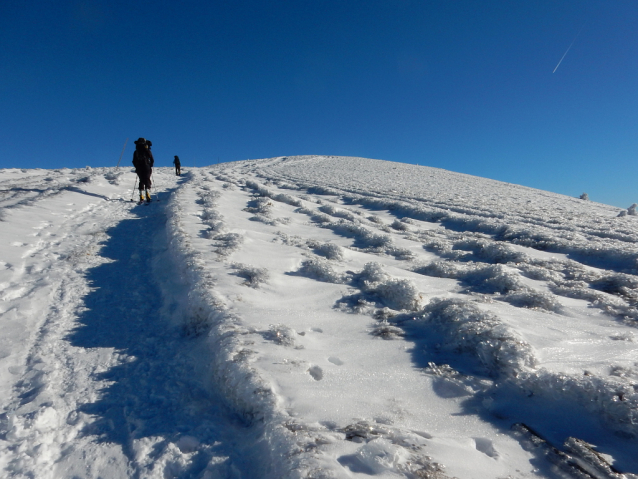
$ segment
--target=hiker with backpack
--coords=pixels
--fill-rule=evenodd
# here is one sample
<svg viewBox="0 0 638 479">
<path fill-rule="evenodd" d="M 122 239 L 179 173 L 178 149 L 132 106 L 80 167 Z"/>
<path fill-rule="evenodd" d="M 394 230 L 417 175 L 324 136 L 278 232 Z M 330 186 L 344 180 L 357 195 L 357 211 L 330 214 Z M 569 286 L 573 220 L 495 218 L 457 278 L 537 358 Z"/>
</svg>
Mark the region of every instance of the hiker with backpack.
<svg viewBox="0 0 638 479">
<path fill-rule="evenodd" d="M 181 170 L 180 172 L 181 165 L 179 157 L 176 155 L 174 156 L 174 160 L 173 162 L 175 166 L 176 175 L 179 176 L 181 176 Z"/>
<path fill-rule="evenodd" d="M 152 168 L 154 164 L 154 159 L 149 147 L 150 141 L 148 141 L 144 138 L 140 138 L 135 142 L 136 148 L 133 157 L 133 164 L 139 179 L 139 186 L 140 202 L 144 202 L 144 199 L 149 202 L 151 201 L 150 191 L 151 187 L 151 182 Z M 146 198 L 144 198 L 143 193 L 146 189 Z"/>
</svg>

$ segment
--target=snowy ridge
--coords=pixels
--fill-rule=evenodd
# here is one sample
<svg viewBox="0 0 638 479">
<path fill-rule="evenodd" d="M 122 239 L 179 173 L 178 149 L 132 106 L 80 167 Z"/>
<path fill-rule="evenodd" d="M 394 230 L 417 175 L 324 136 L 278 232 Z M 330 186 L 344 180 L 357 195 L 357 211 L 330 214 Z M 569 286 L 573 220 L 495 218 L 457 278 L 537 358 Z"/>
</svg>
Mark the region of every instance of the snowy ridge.
<svg viewBox="0 0 638 479">
<path fill-rule="evenodd" d="M 471 176 L 433 168 L 378 161 L 374 169 L 366 168 L 366 160 L 359 158 L 323 157 L 298 157 L 287 159 L 286 163 L 260 168 L 261 175 L 288 181 L 298 181 L 301 188 L 312 189 L 330 184 L 333 192 L 342 196 L 343 201 L 391 211 L 400 216 L 420 220 L 441 222 L 453 230 L 480 232 L 492 235 L 498 240 L 558 253 L 579 255 L 580 261 L 592 262 L 635 274 L 638 256 L 632 246 L 636 238 L 635 225 L 619 224 L 615 219 L 620 209 L 587 201 L 587 215 L 581 207 L 584 200 L 485 179 L 479 187 Z M 382 183 L 379 178 L 400 177 L 400 195 L 390 181 Z M 346 159 L 354 174 L 350 176 L 343 175 L 343 169 L 339 167 Z M 537 200 L 532 203 L 522 199 L 524 192 L 531 192 Z M 595 222 L 587 221 L 589 214 L 595 212 L 598 216 Z M 320 186 L 315 183 L 319 177 L 324 184 Z M 313 168 L 314 159 L 319 165 Z"/>
<path fill-rule="evenodd" d="M 216 192 L 200 186 L 197 171 L 189 174 L 189 182 L 172 197 L 167 208 L 170 219 L 166 226 L 173 260 L 188 293 L 187 300 L 180 307 L 181 324 L 187 334 L 196 336 L 206 333 L 210 356 L 210 368 L 215 381 L 230 405 L 239 413 L 250 419 L 251 423 L 264 424 L 261 434 L 270 438 L 268 450 L 272 457 L 262 459 L 263 477 L 288 477 L 292 466 L 277 459 L 293 449 L 290 431 L 282 427 L 285 420 L 275 406 L 276 399 L 270 388 L 261 378 L 258 373 L 247 364 L 247 351 L 243 346 L 242 336 L 250 331 L 242 325 L 241 319 L 229 311 L 221 299 L 215 296 L 213 288 L 216 280 L 201 265 L 200 252 L 192 247 L 189 236 L 182 224 L 181 219 L 187 196 L 185 188 L 189 186 L 196 190 L 204 209 L 201 217 L 210 228 L 206 235 L 220 246 L 214 251 L 221 257 L 230 254 L 236 245 L 235 241 L 225 241 L 223 217 L 216 209 Z"/>
<path fill-rule="evenodd" d="M 638 317 L 638 219 L 610 206 L 432 168 L 357 158 L 310 156 L 248 161 L 191 169 L 178 179 L 170 169 L 155 169 L 158 203 L 136 206 L 129 202 L 131 173 L 114 169 L 1 171 L 2 259 L 0 266 L 0 320 L 7 335 L 0 342 L 0 372 L 6 384 L 0 397 L 0 465 L 9 477 L 360 478 L 634 478 L 638 468 L 634 453 L 638 439 L 638 356 L 636 328 Z"/>
</svg>

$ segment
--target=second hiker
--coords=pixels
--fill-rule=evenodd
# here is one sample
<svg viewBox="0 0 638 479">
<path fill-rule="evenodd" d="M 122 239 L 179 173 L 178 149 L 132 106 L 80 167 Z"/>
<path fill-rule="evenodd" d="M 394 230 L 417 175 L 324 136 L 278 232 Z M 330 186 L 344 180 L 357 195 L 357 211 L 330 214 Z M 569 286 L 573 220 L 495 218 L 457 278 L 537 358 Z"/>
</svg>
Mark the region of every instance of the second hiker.
<svg viewBox="0 0 638 479">
<path fill-rule="evenodd" d="M 175 166 L 176 175 L 179 176 L 181 176 L 181 172 L 180 171 L 181 165 L 179 157 L 176 155 L 174 156 L 174 160 L 173 162 Z"/>
</svg>

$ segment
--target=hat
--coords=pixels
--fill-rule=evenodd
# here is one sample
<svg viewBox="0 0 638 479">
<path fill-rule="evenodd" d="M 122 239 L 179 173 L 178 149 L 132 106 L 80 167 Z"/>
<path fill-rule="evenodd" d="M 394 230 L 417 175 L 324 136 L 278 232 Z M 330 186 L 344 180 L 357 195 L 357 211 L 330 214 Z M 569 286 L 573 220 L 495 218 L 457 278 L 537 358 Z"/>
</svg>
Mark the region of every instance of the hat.
<svg viewBox="0 0 638 479">
<path fill-rule="evenodd" d="M 137 145 L 140 144 L 146 144 L 146 139 L 141 137 L 136 141 L 133 143 Z"/>
<path fill-rule="evenodd" d="M 146 140 L 146 144 L 150 147 L 152 146 L 152 144 L 151 140 Z"/>
</svg>

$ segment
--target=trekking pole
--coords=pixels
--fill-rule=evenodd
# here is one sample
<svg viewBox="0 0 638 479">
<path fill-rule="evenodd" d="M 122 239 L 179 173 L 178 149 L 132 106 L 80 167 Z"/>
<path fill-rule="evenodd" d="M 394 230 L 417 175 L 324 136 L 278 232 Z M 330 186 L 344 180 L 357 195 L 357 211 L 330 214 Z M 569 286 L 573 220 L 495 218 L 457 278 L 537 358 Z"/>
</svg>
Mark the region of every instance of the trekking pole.
<svg viewBox="0 0 638 479">
<path fill-rule="evenodd" d="M 126 140 L 123 148 L 119 159 L 117 165 L 116 169 L 119 169 L 119 165 L 121 160 L 128 141 L 128 137 Z"/>
<path fill-rule="evenodd" d="M 134 187 L 132 193 L 130 202 L 131 201 L 133 201 L 134 194 L 135 192 L 135 188 L 137 184 L 137 175 L 136 177 Z"/>
<path fill-rule="evenodd" d="M 157 191 L 155 183 L 153 171 L 151 171 L 151 185 L 153 192 L 154 196 L 155 196 L 157 201 L 159 201 L 158 194 L 157 196 Z"/>
</svg>

